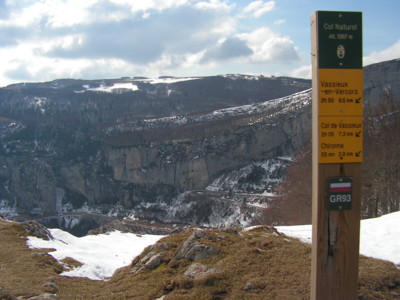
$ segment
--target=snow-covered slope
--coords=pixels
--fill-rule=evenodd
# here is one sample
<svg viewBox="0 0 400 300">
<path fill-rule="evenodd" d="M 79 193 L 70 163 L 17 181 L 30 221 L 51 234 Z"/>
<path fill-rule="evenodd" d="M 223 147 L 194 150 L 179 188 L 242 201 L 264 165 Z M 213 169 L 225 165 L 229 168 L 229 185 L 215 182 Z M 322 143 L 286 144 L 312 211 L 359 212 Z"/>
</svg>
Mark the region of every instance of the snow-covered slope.
<svg viewBox="0 0 400 300">
<path fill-rule="evenodd" d="M 284 173 L 286 168 L 291 162 L 291 157 L 278 157 L 273 159 L 269 159 L 261 162 L 257 162 L 234 171 L 225 173 L 214 180 L 211 184 L 206 187 L 206 190 L 211 191 L 232 191 L 236 193 L 254 192 L 261 193 L 267 192 L 268 193 L 273 193 L 277 185 L 282 182 Z"/>
<path fill-rule="evenodd" d="M 106 129 L 106 133 L 109 134 L 133 131 L 138 131 L 151 128 L 172 128 L 187 125 L 192 125 L 206 122 L 219 120 L 230 117 L 234 117 L 253 114 L 268 113 L 266 117 L 253 121 L 254 124 L 263 121 L 267 118 L 271 120 L 271 123 L 276 122 L 276 117 L 280 115 L 284 115 L 290 112 L 296 111 L 303 107 L 311 105 L 311 88 L 288 96 L 253 104 L 244 105 L 226 108 L 215 110 L 209 113 L 190 116 L 176 115 L 169 117 L 142 119 L 138 122 L 128 122 L 110 127 Z"/>
</svg>

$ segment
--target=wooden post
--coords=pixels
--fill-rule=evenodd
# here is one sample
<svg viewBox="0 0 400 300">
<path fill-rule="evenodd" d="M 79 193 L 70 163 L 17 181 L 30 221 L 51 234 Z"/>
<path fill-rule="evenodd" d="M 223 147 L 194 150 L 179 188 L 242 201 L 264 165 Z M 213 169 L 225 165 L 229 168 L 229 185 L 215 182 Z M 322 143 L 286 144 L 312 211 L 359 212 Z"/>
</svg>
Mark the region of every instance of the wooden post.
<svg viewBox="0 0 400 300">
<path fill-rule="evenodd" d="M 336 300 L 357 299 L 358 293 L 358 275 L 361 185 L 361 164 L 363 156 L 362 141 L 363 104 L 362 67 L 362 17 L 360 12 L 333 12 L 319 11 L 312 15 L 312 78 L 313 118 L 312 122 L 313 160 L 312 252 L 311 281 L 311 300 Z"/>
</svg>

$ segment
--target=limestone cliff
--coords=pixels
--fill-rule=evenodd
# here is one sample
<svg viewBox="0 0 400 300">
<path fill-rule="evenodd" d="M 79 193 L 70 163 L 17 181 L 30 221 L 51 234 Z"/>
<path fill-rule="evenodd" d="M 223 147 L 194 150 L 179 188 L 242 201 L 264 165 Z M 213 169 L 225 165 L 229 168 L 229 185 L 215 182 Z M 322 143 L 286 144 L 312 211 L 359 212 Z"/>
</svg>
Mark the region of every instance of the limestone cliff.
<svg viewBox="0 0 400 300">
<path fill-rule="evenodd" d="M 185 128 L 187 133 L 198 129 L 198 133 L 190 136 L 184 134 L 176 135 L 171 140 L 169 136 L 177 128 L 158 128 L 163 132 L 163 138 L 155 142 L 145 143 L 130 142 L 129 134 L 125 133 L 124 143 L 109 145 L 105 153 L 108 165 L 112 168 L 114 180 L 140 184 L 163 184 L 172 186 L 180 190 L 196 190 L 203 189 L 218 175 L 224 172 L 242 167 L 249 164 L 253 161 L 258 161 L 282 155 L 290 155 L 300 147 L 304 142 L 310 138 L 311 119 L 310 110 L 310 91 L 283 99 L 274 106 L 271 101 L 269 106 L 250 115 L 237 112 L 234 116 L 216 121 L 205 121 Z M 200 125 L 205 130 L 199 130 Z M 209 128 L 213 128 L 210 133 Z"/>
</svg>

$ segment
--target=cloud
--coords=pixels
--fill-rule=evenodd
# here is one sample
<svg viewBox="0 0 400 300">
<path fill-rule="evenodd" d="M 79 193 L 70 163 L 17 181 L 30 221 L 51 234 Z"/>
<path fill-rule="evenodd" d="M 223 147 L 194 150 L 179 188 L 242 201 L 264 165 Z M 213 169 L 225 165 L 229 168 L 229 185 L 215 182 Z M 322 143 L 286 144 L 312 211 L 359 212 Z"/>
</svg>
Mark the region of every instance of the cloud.
<svg viewBox="0 0 400 300">
<path fill-rule="evenodd" d="M 206 52 L 202 60 L 204 62 L 216 60 L 224 60 L 239 57 L 253 55 L 253 51 L 247 46 L 246 42 L 235 37 L 232 38 L 229 38 L 220 44 L 213 48 L 212 48 Z"/>
<path fill-rule="evenodd" d="M 245 72 L 259 63 L 290 63 L 298 59 L 297 51 L 291 39 L 280 35 L 265 27 L 250 29 L 239 24 L 243 18 L 231 0 L 150 0 L 142 1 L 120 0 L 23 0 L 19 1 L 0 1 L 0 85 L 23 80 L 42 81 L 63 77 L 84 78 L 95 78 L 117 76 L 148 76 L 193 74 L 218 73 L 223 69 L 229 72 L 227 62 Z M 274 9 L 275 1 L 253 1 L 241 11 L 256 18 Z M 250 30 L 245 33 L 238 30 Z"/>
<path fill-rule="evenodd" d="M 291 62 L 299 60 L 299 57 L 294 45 L 293 41 L 286 37 L 279 36 L 270 29 L 265 27 L 262 27 L 252 32 L 238 35 L 239 38 L 247 42 L 247 44 L 253 52 L 251 60 L 255 63 L 270 63 L 287 62 Z"/>
<path fill-rule="evenodd" d="M 31 72 L 29 72 L 25 64 L 19 64 L 18 66 L 12 69 L 6 71 L 5 74 L 8 77 L 12 79 L 16 79 L 24 81 L 31 81 L 33 78 Z"/>
<path fill-rule="evenodd" d="M 275 21 L 274 20 L 274 25 L 281 25 L 286 23 L 286 20 L 284 19 L 280 19 Z"/>
<path fill-rule="evenodd" d="M 6 5 L 5 1 L 1 1 L 0 4 L 0 19 L 7 18 L 8 18 L 9 14 L 8 7 Z"/>
<path fill-rule="evenodd" d="M 92 4 L 86 6 L 81 13 L 71 19 L 71 23 L 65 24 L 62 20 L 55 22 L 59 11 L 50 8 L 44 9 L 42 2 L 26 9 L 20 16 L 25 17 L 26 23 L 13 27 L 15 40 L 9 40 L 10 44 L 20 38 L 24 33 L 26 26 L 33 24 L 40 32 L 31 36 L 46 43 L 46 47 L 41 46 L 35 49 L 35 53 L 42 56 L 73 59 L 74 58 L 120 58 L 132 63 L 144 64 L 155 61 L 165 54 L 179 54 L 189 52 L 196 52 L 205 47 L 213 45 L 222 37 L 233 30 L 233 19 L 228 15 L 229 7 L 218 1 L 211 1 L 208 6 L 201 2 L 194 6 L 184 5 L 178 7 L 174 5 L 166 6 L 165 2 L 155 1 L 143 1 L 149 4 L 164 4 L 158 7 L 142 6 L 140 12 L 136 6 L 129 7 L 122 1 L 115 3 L 103 0 L 98 2 L 88 1 Z M 35 20 L 31 19 L 33 12 L 37 13 Z M 60 4 L 58 8 L 68 9 Z M 43 9 L 42 15 L 39 14 L 39 9 Z M 172 1 L 165 1 L 171 3 L 176 3 Z M 130 15 L 125 13 L 130 11 Z"/>
<path fill-rule="evenodd" d="M 273 1 L 266 2 L 259 0 L 258 1 L 254 1 L 244 8 L 243 11 L 245 14 L 249 14 L 256 18 L 257 18 L 268 12 L 272 11 L 275 7 L 275 2 Z"/>
<path fill-rule="evenodd" d="M 388 48 L 381 51 L 374 51 L 369 55 L 363 58 L 363 61 L 364 65 L 367 65 L 383 61 L 389 60 L 396 59 L 400 58 L 400 40 L 397 41 L 397 42 Z"/>
<path fill-rule="evenodd" d="M 288 75 L 292 77 L 300 78 L 311 79 L 312 77 L 312 72 L 311 65 L 305 65 L 291 71 Z"/>
<path fill-rule="evenodd" d="M 90 10 L 97 0 L 89 0 L 85 1 L 73 0 L 66 1 L 58 0 L 45 0 L 41 1 L 6 1 L 7 10 L 9 11 L 9 18 L 0 21 L 0 26 L 16 26 L 22 28 L 29 28 L 34 31 L 39 31 L 46 28 L 55 28 L 66 27 L 89 22 Z"/>
</svg>

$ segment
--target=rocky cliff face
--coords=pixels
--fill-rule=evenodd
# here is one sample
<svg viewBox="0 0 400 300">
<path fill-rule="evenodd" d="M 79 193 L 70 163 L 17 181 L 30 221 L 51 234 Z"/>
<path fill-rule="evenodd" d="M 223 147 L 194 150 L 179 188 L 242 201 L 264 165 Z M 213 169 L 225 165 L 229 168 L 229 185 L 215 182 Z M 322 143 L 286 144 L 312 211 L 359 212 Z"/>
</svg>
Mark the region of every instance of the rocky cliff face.
<svg viewBox="0 0 400 300">
<path fill-rule="evenodd" d="M 164 132 L 162 138 L 156 142 L 142 143 L 131 142 L 127 133 L 123 145 L 109 145 L 105 153 L 108 166 L 112 167 L 114 180 L 138 184 L 165 184 L 184 191 L 204 189 L 218 175 L 224 172 L 242 167 L 252 162 L 283 155 L 290 155 L 300 147 L 309 138 L 311 114 L 309 109 L 311 92 L 307 91 L 278 101 L 269 101 L 267 107 L 259 108 L 257 112 L 251 112 L 252 108 L 248 107 L 250 114 L 240 111 L 247 108 L 232 108 L 232 116 L 222 118 L 218 120 L 207 120 L 207 116 L 202 116 L 205 121 L 192 125 L 186 125 L 180 128 L 158 129 Z M 212 114 L 217 115 L 221 111 L 216 111 Z M 196 132 L 192 136 L 191 131 Z M 181 130 L 181 134 L 176 133 Z"/>
</svg>

